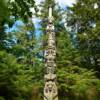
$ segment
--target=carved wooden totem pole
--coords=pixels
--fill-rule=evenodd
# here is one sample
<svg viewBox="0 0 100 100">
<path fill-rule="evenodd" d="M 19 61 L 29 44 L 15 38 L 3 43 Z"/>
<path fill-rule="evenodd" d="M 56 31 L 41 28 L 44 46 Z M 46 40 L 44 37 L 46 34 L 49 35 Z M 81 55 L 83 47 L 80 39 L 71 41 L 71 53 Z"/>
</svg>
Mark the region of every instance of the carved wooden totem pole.
<svg viewBox="0 0 100 100">
<path fill-rule="evenodd" d="M 53 22 L 52 9 L 50 6 L 49 11 L 49 15 L 48 19 L 47 32 L 48 37 L 47 46 L 47 50 L 45 50 L 45 61 L 46 59 L 45 66 L 46 72 L 44 77 L 45 81 L 44 94 L 44 100 L 58 100 L 58 92 L 57 87 L 56 76 L 56 72 L 55 74 L 56 70 L 55 58 L 56 56 L 56 50 L 55 35 Z"/>
</svg>

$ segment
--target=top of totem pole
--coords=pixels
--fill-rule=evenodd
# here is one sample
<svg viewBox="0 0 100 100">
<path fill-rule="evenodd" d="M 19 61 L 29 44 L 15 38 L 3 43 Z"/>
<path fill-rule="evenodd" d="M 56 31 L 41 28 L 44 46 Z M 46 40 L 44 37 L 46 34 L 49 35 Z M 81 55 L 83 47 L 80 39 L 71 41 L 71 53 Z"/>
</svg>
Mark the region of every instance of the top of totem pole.
<svg viewBox="0 0 100 100">
<path fill-rule="evenodd" d="M 49 15 L 48 19 L 51 24 L 53 21 L 52 9 L 51 5 L 49 8 Z"/>
<path fill-rule="evenodd" d="M 49 18 L 53 17 L 52 16 L 52 7 L 50 5 L 49 10 Z"/>
</svg>

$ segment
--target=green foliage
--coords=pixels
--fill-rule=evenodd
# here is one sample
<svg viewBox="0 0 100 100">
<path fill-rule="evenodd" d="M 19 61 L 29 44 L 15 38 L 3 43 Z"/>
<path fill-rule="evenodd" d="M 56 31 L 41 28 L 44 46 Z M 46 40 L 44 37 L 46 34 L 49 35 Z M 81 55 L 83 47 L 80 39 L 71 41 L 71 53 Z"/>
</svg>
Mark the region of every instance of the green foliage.
<svg viewBox="0 0 100 100">
<path fill-rule="evenodd" d="M 77 0 L 77 2 L 74 6 L 69 8 L 69 13 L 67 15 L 67 19 L 66 19 L 68 23 L 69 24 L 67 25 L 72 27 L 74 32 L 76 32 L 77 29 L 77 33 L 76 35 L 78 42 L 77 40 L 78 49 L 80 53 L 81 57 L 81 66 L 85 67 L 89 69 L 95 69 L 93 70 L 97 71 L 97 75 L 99 78 L 100 68 L 100 59 L 99 61 L 100 57 L 100 51 L 99 53 L 100 46 L 99 42 L 100 42 L 99 34 L 100 34 L 99 30 L 100 24 L 99 25 L 100 21 L 99 23 L 100 13 L 99 15 L 100 11 L 100 4 L 99 6 L 100 1 L 96 0 L 87 0 L 89 1 L 83 0 Z"/>
<path fill-rule="evenodd" d="M 9 19 L 10 16 L 14 16 L 16 20 L 19 19 L 19 18 L 24 20 L 24 22 L 27 22 L 30 16 L 31 18 L 32 14 L 30 11 L 31 6 L 32 8 L 36 8 L 33 0 L 24 1 L 22 0 L 16 0 L 13 2 L 8 2 L 8 5 L 7 7 L 7 2 L 1 1 L 0 2 L 0 7 L 1 5 L 0 12 L 1 13 L 0 20 L 0 35 L 1 33 L 0 42 L 0 50 L 2 47 L 4 39 L 5 40 L 10 43 L 11 43 L 12 39 L 15 39 L 11 37 L 15 36 L 17 39 L 16 43 L 15 43 L 8 45 L 12 48 L 7 47 L 5 50 L 6 51 L 0 51 L 0 96 L 1 96 L 0 100 L 2 99 L 7 100 L 30 100 L 32 96 L 33 97 L 36 97 L 36 95 L 39 94 L 41 98 L 41 96 L 43 85 L 43 76 L 41 72 L 43 72 L 42 62 L 36 56 L 39 51 L 37 46 L 36 43 L 34 32 L 34 27 L 32 23 L 30 22 L 29 22 L 24 26 L 20 28 L 19 26 L 19 30 L 21 31 L 16 32 L 12 32 L 7 35 L 7 38 L 5 35 L 4 28 L 4 24 L 7 23 L 8 23 L 10 27 L 12 26 L 15 20 Z M 37 88 L 37 94 L 36 93 L 36 86 Z M 41 80 L 42 78 L 42 82 Z"/>
<path fill-rule="evenodd" d="M 26 1 L 22 0 L 15 0 L 13 1 L 9 0 L 8 4 L 9 6 L 8 7 L 10 11 L 11 16 L 15 16 L 16 19 L 21 18 L 26 22 L 28 22 L 29 17 L 32 17 L 32 11 L 31 13 L 30 8 L 35 8 L 36 11 L 35 1 L 33 0 L 24 0 Z"/>
<path fill-rule="evenodd" d="M 24 97 L 26 97 L 30 94 L 28 94 L 29 92 L 32 88 L 32 77 L 33 79 L 32 75 L 33 71 L 32 73 L 32 68 L 31 68 L 27 70 L 24 66 L 25 65 L 19 64 L 18 64 L 15 57 L 11 54 L 9 54 L 3 51 L 0 51 L 0 95 L 5 96 L 3 97 L 7 100 L 11 99 L 9 100 L 15 100 L 12 98 L 18 97 L 26 96 Z M 8 98 L 10 99 L 7 99 Z"/>
<path fill-rule="evenodd" d="M 4 24 L 4 20 L 5 22 L 7 18 L 9 13 L 8 14 L 8 10 L 5 0 L 0 0 L 0 15 L 1 13 L 0 18 L 0 28 L 2 24 L 3 25 Z"/>
<path fill-rule="evenodd" d="M 0 96 L 0 100 L 6 100 L 1 96 Z"/>
<path fill-rule="evenodd" d="M 77 34 L 72 33 L 77 36 L 77 40 L 72 45 L 72 38 L 70 33 L 68 33 L 64 27 L 63 23 L 61 23 L 62 18 L 64 18 L 59 14 L 63 14 L 61 9 L 59 9 L 59 7 L 55 2 L 54 0 L 53 1 L 49 1 L 47 0 L 43 2 L 42 2 L 41 6 L 42 6 L 41 12 L 41 16 L 42 20 L 41 24 L 43 28 L 43 33 L 45 33 L 44 27 L 45 28 L 46 28 L 47 22 L 44 22 L 44 19 L 47 18 L 47 8 L 48 8 L 50 3 L 52 3 L 53 7 L 53 12 L 54 19 L 57 19 L 54 22 L 56 30 L 56 35 L 57 51 L 57 55 L 56 59 L 57 67 L 58 83 L 59 89 L 59 95 L 61 100 L 98 100 L 98 98 L 100 91 L 99 92 L 100 86 L 99 88 L 100 80 L 94 75 L 98 72 L 94 72 L 95 66 L 94 68 L 92 57 L 96 56 L 97 50 L 95 53 L 95 50 L 96 44 L 93 45 L 95 39 L 93 37 L 99 36 L 94 33 L 95 28 L 92 28 L 90 27 L 92 26 L 86 23 L 91 20 L 88 20 L 94 18 L 94 16 L 90 13 L 94 13 L 90 11 L 93 7 L 94 6 L 90 3 L 85 3 L 83 8 L 81 3 L 86 1 L 79 1 L 71 8 L 70 8 L 66 10 L 70 12 L 67 13 L 67 21 L 68 25 L 72 27 L 72 31 L 76 32 L 76 30 L 74 30 L 76 27 L 76 22 L 78 25 Z M 89 42 L 92 37 L 93 39 L 93 41 L 91 43 Z M 77 44 L 79 46 L 76 48 Z M 86 14 L 88 14 L 88 18 L 87 16 Z M 100 32 L 96 32 L 97 34 Z M 98 70 L 99 69 L 95 70 L 98 71 Z M 89 16 L 91 15 L 92 17 Z M 44 39 L 43 42 L 44 44 Z M 90 62 L 91 59 L 91 64 Z M 87 69 L 89 68 L 90 70 Z M 88 8 L 89 6 L 89 10 Z M 95 47 L 92 46 L 94 46 L 95 45 Z"/>
<path fill-rule="evenodd" d="M 98 97 L 100 92 L 98 89 L 100 89 L 100 87 L 98 85 L 100 84 L 100 80 L 95 77 L 95 73 L 92 70 L 88 71 L 87 69 L 81 68 L 77 66 L 72 66 L 68 67 L 66 69 L 64 68 L 62 68 L 59 70 L 58 71 L 57 76 L 58 74 L 59 92 L 59 96 L 64 96 L 68 98 L 68 100 L 72 100 L 72 99 L 77 100 L 90 100 L 90 99 L 89 98 L 91 97 L 92 98 L 91 100 L 95 100 L 95 99 L 92 99 L 94 98 Z M 96 99 L 97 100 L 99 100 L 99 98 Z"/>
<path fill-rule="evenodd" d="M 29 25 L 19 26 L 17 27 L 19 27 L 19 31 L 11 33 L 8 36 L 8 40 L 12 41 L 11 40 L 12 38 L 10 37 L 16 36 L 17 43 L 13 44 L 10 49 L 9 47 L 7 50 L 7 51 L 14 55 L 16 57 L 17 61 L 17 63 L 22 64 L 22 65 L 25 69 L 26 70 L 30 72 L 29 77 L 32 77 L 32 79 L 29 84 L 25 82 L 27 85 L 32 84 L 31 90 L 30 88 L 31 87 L 27 87 L 26 89 L 30 89 L 30 90 L 31 91 L 27 92 L 27 95 L 30 96 L 26 98 L 28 100 L 31 98 L 39 98 L 37 97 L 41 98 L 43 87 L 43 73 L 44 75 L 43 66 L 44 66 L 41 58 L 39 58 L 39 53 L 41 52 L 40 49 L 38 42 L 38 40 L 36 40 L 34 32 L 34 28 L 30 23 Z M 23 94 L 22 95 L 24 98 L 27 96 Z M 22 80 L 18 80 L 19 83 Z M 21 79 L 25 79 L 21 76 L 19 76 L 23 78 Z M 20 84 L 18 84 L 19 86 L 20 88 Z M 27 72 L 26 75 L 28 75 Z M 24 89 L 24 88 L 22 89 L 23 91 Z"/>
<path fill-rule="evenodd" d="M 0 39 L 0 49 L 4 48 L 3 44 L 3 40 L 6 38 L 6 35 L 4 31 L 4 26 L 3 26 L 7 20 L 9 16 L 8 10 L 5 0 L 0 0 L 0 36 L 1 34 Z"/>
<path fill-rule="evenodd" d="M 57 55 L 56 59 L 57 63 L 57 67 L 60 67 L 72 65 L 79 65 L 80 63 L 80 55 L 78 51 L 76 50 L 72 44 L 70 37 L 70 36 L 67 31 L 62 30 L 62 31 L 59 32 L 59 34 L 56 39 L 57 39 Z"/>
<path fill-rule="evenodd" d="M 19 19 L 23 19 L 23 21 L 27 23 L 29 22 L 29 18 L 33 17 L 32 16 L 32 11 L 31 13 L 30 8 L 34 8 L 36 11 L 35 1 L 33 0 L 25 0 L 27 1 L 19 0 L 13 0 L 15 1 L 9 0 L 0 0 L 0 35 L 1 33 L 0 40 L 0 46 L 1 44 L 0 49 L 4 49 L 4 41 L 6 38 L 7 34 L 5 33 L 5 29 L 4 25 L 7 24 L 10 26 L 8 27 L 12 27 L 15 21 Z"/>
</svg>

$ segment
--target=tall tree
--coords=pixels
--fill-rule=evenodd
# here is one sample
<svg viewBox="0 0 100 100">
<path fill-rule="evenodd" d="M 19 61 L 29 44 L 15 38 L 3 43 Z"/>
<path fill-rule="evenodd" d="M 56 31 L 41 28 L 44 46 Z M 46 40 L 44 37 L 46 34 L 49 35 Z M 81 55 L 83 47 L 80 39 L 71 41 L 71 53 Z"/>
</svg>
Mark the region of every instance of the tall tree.
<svg viewBox="0 0 100 100">
<path fill-rule="evenodd" d="M 32 17 L 32 11 L 31 13 L 30 8 L 34 8 L 34 11 L 37 11 L 36 4 L 35 6 L 35 1 L 33 0 L 24 0 L 26 1 L 22 0 L 13 0 L 15 1 L 8 0 L 8 4 L 9 6 L 8 7 L 10 11 L 11 16 L 15 16 L 15 18 L 18 18 L 16 19 L 21 18 L 26 22 L 27 22 L 29 17 Z"/>
<path fill-rule="evenodd" d="M 42 19 L 41 23 L 42 29 L 42 34 L 47 35 L 46 32 L 47 19 L 46 21 L 45 18 L 47 18 L 48 11 L 48 7 L 52 5 L 53 5 L 53 11 L 54 23 L 56 35 L 57 52 L 56 64 L 57 63 L 58 82 L 59 92 L 59 97 L 61 97 L 61 99 L 66 99 L 70 100 L 74 99 L 79 100 L 85 99 L 84 97 L 87 92 L 87 87 L 91 92 L 91 88 L 93 84 L 91 78 L 94 77 L 96 79 L 92 71 L 89 71 L 83 68 L 79 68 L 80 64 L 81 66 L 80 57 L 80 52 L 75 48 L 75 44 L 73 45 L 71 37 L 69 32 L 65 29 L 64 24 L 62 20 L 63 20 L 63 12 L 61 8 L 59 6 L 55 1 L 56 0 L 45 0 L 45 1 L 41 3 L 40 8 L 41 6 L 41 16 L 40 16 Z M 89 74 L 90 75 L 89 78 L 91 86 L 90 88 L 86 81 L 81 81 L 81 76 L 82 78 L 83 76 L 83 80 L 87 80 L 87 78 L 86 78 Z M 79 95 L 75 94 L 77 89 L 76 86 L 83 87 L 78 90 L 79 91 Z M 80 81 L 85 85 L 81 86 L 78 84 L 76 83 L 80 82 Z M 47 37 L 46 38 L 45 37 L 43 41 L 46 41 Z M 88 97 L 89 96 L 86 96 L 87 100 L 89 100 Z M 84 86 L 86 86 L 85 90 L 84 87 Z M 83 74 L 79 74 L 82 72 Z M 73 17 L 73 15 L 70 16 Z M 85 75 L 87 76 L 85 77 L 84 75 Z M 84 93 L 82 92 L 83 90 L 84 92 Z M 86 74 L 89 73 L 88 75 Z M 74 89 L 72 88 L 75 87 Z M 45 47 L 44 49 L 46 49 Z M 97 96 L 96 94 L 95 96 Z"/>
<path fill-rule="evenodd" d="M 4 48 L 4 39 L 5 39 L 7 34 L 5 33 L 5 29 L 4 25 L 7 24 L 10 26 L 8 27 L 12 27 L 15 21 L 19 19 L 23 19 L 25 23 L 26 22 L 30 21 L 28 20 L 31 16 L 32 18 L 32 11 L 31 13 L 30 8 L 34 8 L 36 12 L 36 10 L 35 1 L 33 0 L 26 0 L 28 1 L 19 0 L 21 1 L 17 0 L 13 0 L 15 1 L 9 0 L 2 0 L 4 1 L 1 0 L 0 3 L 0 15 L 1 13 L 0 20 L 0 35 L 1 33 L 0 42 L 0 46 L 1 44 L 0 49 Z M 12 18 L 13 16 L 14 18 L 15 19 Z"/>
<path fill-rule="evenodd" d="M 38 57 L 36 56 L 38 51 L 35 49 L 34 49 L 36 45 L 34 44 L 36 43 L 34 35 L 34 25 L 31 24 L 28 19 L 30 18 L 32 13 L 30 12 L 30 8 L 33 7 L 34 7 L 34 2 L 33 0 L 29 0 L 25 2 L 22 0 L 20 1 L 16 0 L 13 2 L 9 2 L 9 3 L 1 1 L 0 2 L 1 6 L 2 5 L 0 9 L 2 16 L 0 16 L 0 34 L 2 34 L 2 36 L 0 38 L 0 49 L 1 47 L 1 43 L 4 47 L 3 41 L 4 43 L 4 39 L 7 42 L 6 49 L 1 51 L 1 48 L 0 51 L 0 91 L 0 99 L 11 100 L 21 100 L 25 99 L 29 100 L 31 96 L 31 95 L 36 95 L 36 89 L 41 88 L 40 84 L 42 84 L 42 81 L 39 81 L 43 75 L 40 74 L 41 70 L 42 70 L 41 63 L 40 59 L 36 58 Z M 23 21 L 28 23 L 25 23 L 23 28 L 18 28 L 19 31 L 17 32 L 11 32 L 8 34 L 6 34 L 4 27 L 5 23 L 9 24 L 10 28 L 13 25 L 15 20 L 20 19 L 18 18 L 25 20 Z M 12 18 L 12 17 L 15 17 L 13 21 Z M 22 9 L 24 14 L 23 16 L 22 12 Z M 12 42 L 12 38 L 13 40 L 15 42 Z M 18 8 L 15 7 L 17 6 Z M 20 9 L 21 11 L 18 10 Z M 39 93 L 38 91 L 37 94 Z M 2 33 L 1 31 L 2 29 Z M 5 35 L 3 34 L 5 33 Z M 6 37 L 4 36 L 6 35 Z M 2 39 L 2 43 L 1 41 Z M 7 4 L 9 5 L 6 5 Z M 16 37 L 13 37 L 14 36 Z M 38 81 L 40 82 L 37 82 Z M 38 88 L 35 88 L 36 87 Z M 33 91 L 33 94 L 32 93 Z"/>
<path fill-rule="evenodd" d="M 100 1 L 96 0 L 77 0 L 76 4 L 72 7 L 69 7 L 69 13 L 67 15 L 67 25 L 71 27 L 72 27 L 73 31 L 78 33 L 75 35 L 77 36 L 77 40 L 78 48 L 80 52 L 81 56 L 81 62 L 82 66 L 84 66 L 90 69 L 95 69 L 93 70 L 97 71 L 97 76 L 99 76 L 100 70 L 100 51 L 99 53 L 100 45 L 100 38 L 99 34 L 100 34 L 99 30 L 100 24 L 100 13 L 99 15 L 100 11 Z"/>
<path fill-rule="evenodd" d="M 6 37 L 6 33 L 4 31 L 4 24 L 7 20 L 9 16 L 8 9 L 5 1 L 3 0 L 4 1 L 1 0 L 0 3 L 0 15 L 1 13 L 0 18 L 0 36 L 1 34 L 0 39 L 0 49 L 4 48 L 3 43 L 3 41 Z"/>
<path fill-rule="evenodd" d="M 25 67 L 25 65 L 21 64 L 18 63 L 16 57 L 11 54 L 8 54 L 8 53 L 4 51 L 0 51 L 0 95 L 3 99 L 4 97 L 4 100 L 21 100 L 26 99 L 28 100 L 30 97 L 31 92 L 33 84 L 33 79 L 32 81 L 33 77 L 33 71 L 32 66 L 28 71 Z"/>
<path fill-rule="evenodd" d="M 33 84 L 30 91 L 28 92 L 31 92 L 32 100 L 34 100 L 34 98 L 41 98 L 41 94 L 42 94 L 41 90 L 43 85 L 42 86 L 43 80 L 42 82 L 43 78 L 43 74 L 42 72 L 43 68 L 43 64 L 40 57 L 39 56 L 40 51 L 39 48 L 38 39 L 37 41 L 35 36 L 34 29 L 34 28 L 31 22 L 30 24 L 28 23 L 27 25 L 19 26 L 17 26 L 19 30 L 12 33 L 13 32 L 9 33 L 8 38 L 8 42 L 10 43 L 10 47 L 7 48 L 8 53 L 9 53 L 15 56 L 17 60 L 18 65 L 19 64 L 22 64 L 25 69 L 26 70 L 32 73 L 33 74 L 28 75 L 31 77 L 32 77 L 31 83 Z M 16 42 L 15 43 L 11 42 L 15 39 Z M 15 36 L 15 38 L 12 37 Z"/>
</svg>

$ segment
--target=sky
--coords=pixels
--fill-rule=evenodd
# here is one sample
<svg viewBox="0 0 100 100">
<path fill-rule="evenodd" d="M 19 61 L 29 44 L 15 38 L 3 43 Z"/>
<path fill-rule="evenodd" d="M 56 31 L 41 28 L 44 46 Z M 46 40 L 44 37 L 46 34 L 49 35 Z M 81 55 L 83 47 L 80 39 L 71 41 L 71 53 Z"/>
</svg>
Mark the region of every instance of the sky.
<svg viewBox="0 0 100 100">
<path fill-rule="evenodd" d="M 61 5 L 62 7 L 67 5 L 68 6 L 72 6 L 73 2 L 74 4 L 76 0 L 55 0 L 59 3 L 60 7 Z M 35 0 L 36 4 L 38 4 L 42 1 L 44 0 Z"/>
<path fill-rule="evenodd" d="M 65 8 L 67 6 L 71 6 L 69 7 L 73 6 L 73 2 L 74 4 L 76 0 L 56 0 L 62 8 Z M 32 19 L 35 26 L 37 35 L 41 34 L 40 33 L 39 28 L 40 28 L 39 21 L 40 23 L 40 19 L 36 18 L 38 17 L 33 16 L 33 19 Z M 44 1 L 42 0 L 35 0 L 37 6 L 41 1 Z M 33 10 L 32 8 L 31 10 Z"/>
<path fill-rule="evenodd" d="M 56 0 L 58 1 L 60 6 L 67 6 L 65 5 L 69 6 L 72 6 L 73 2 L 74 4 L 76 0 Z"/>
<path fill-rule="evenodd" d="M 64 8 L 67 6 L 71 6 L 69 7 L 73 6 L 73 2 L 74 4 L 76 0 L 56 0 L 54 1 L 58 2 L 61 7 Z M 39 35 L 40 33 L 39 29 L 40 27 L 39 23 L 41 20 L 35 16 L 33 16 L 32 20 L 35 26 L 36 30 L 36 34 Z M 9 29 L 9 32 L 13 31 L 13 30 L 18 28 L 14 28 L 18 25 L 21 24 L 20 21 L 17 21 L 13 26 L 13 28 Z M 35 0 L 36 5 L 37 5 L 42 1 L 44 0 Z M 34 14 L 34 9 L 32 9 L 34 8 L 30 9 Z M 7 29 L 7 31 L 8 31 L 8 30 Z"/>
</svg>

